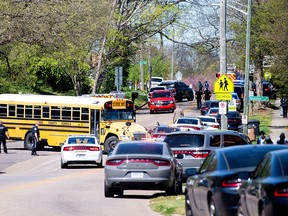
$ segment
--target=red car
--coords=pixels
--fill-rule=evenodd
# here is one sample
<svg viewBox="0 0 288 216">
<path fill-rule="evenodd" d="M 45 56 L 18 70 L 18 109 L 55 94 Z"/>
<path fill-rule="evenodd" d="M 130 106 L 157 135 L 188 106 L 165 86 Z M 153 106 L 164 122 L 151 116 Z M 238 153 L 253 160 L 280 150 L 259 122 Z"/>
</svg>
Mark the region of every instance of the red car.
<svg viewBox="0 0 288 216">
<path fill-rule="evenodd" d="M 176 106 L 175 105 L 175 99 L 173 93 L 169 90 L 157 90 L 153 92 L 150 101 L 150 114 L 152 114 L 155 112 L 165 111 L 169 111 L 174 112 Z"/>
</svg>

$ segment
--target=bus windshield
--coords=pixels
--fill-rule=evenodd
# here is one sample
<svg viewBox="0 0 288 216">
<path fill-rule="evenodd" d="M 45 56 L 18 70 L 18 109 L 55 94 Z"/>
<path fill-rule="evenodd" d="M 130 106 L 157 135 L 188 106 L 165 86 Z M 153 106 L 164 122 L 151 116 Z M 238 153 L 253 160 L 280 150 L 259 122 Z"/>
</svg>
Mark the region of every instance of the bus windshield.
<svg viewBox="0 0 288 216">
<path fill-rule="evenodd" d="M 133 110 L 106 110 L 102 111 L 102 119 L 105 121 L 123 120 L 133 120 L 134 115 Z"/>
</svg>

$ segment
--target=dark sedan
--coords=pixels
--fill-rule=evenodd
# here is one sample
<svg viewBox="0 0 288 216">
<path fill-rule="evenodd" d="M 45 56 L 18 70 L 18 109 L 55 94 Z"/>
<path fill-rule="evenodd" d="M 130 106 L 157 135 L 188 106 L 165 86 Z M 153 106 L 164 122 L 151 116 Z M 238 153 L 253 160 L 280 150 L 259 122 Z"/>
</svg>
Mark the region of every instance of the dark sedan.
<svg viewBox="0 0 288 216">
<path fill-rule="evenodd" d="M 228 130 L 233 130 L 238 131 L 238 128 L 241 124 L 242 126 L 242 117 L 240 113 L 241 112 L 235 111 L 228 111 L 227 115 L 228 121 Z M 221 124 L 221 114 L 217 114 L 216 118 L 219 124 L 220 126 Z"/>
<path fill-rule="evenodd" d="M 204 161 L 198 171 L 194 168 L 186 170 L 186 174 L 191 176 L 187 180 L 185 195 L 186 216 L 222 215 L 223 216 L 234 215 L 237 213 L 237 207 L 239 199 L 238 190 L 241 183 L 241 179 L 248 179 L 251 174 L 254 170 L 258 163 L 262 160 L 266 153 L 274 150 L 287 149 L 287 146 L 275 145 L 246 145 L 242 146 L 234 146 L 226 148 L 223 148 L 212 151 Z"/>
<path fill-rule="evenodd" d="M 239 189 L 240 199 L 238 210 L 238 215 L 246 215 L 252 216 L 256 215 L 267 216 L 279 216 L 288 214 L 288 150 L 280 150 L 268 153 L 265 157 L 257 167 L 254 173 L 252 178 L 243 182 Z"/>
<path fill-rule="evenodd" d="M 124 190 L 165 190 L 167 194 L 176 194 L 182 192 L 182 185 L 181 180 L 182 168 L 179 162 L 175 159 L 169 146 L 165 142 L 141 141 L 133 141 L 129 142 L 119 142 L 111 154 L 107 157 L 104 171 L 105 171 L 104 191 L 105 197 L 112 197 L 116 194 L 122 196 Z"/>
</svg>

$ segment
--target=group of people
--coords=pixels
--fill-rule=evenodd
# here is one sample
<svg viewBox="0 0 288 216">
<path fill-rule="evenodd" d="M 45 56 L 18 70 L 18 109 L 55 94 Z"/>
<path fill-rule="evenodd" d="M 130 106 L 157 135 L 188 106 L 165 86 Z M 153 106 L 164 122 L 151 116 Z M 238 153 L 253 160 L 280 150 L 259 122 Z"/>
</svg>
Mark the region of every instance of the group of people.
<svg viewBox="0 0 288 216">
<path fill-rule="evenodd" d="M 195 94 L 196 96 L 197 105 L 197 109 L 200 109 L 202 105 L 202 100 L 204 99 L 205 101 L 210 100 L 212 94 L 210 90 L 209 89 L 209 84 L 206 80 L 204 84 L 204 92 L 203 90 L 203 86 L 200 80 L 198 83 L 198 89 Z"/>
<path fill-rule="evenodd" d="M 261 144 L 259 145 L 266 144 L 274 144 L 274 143 L 271 139 L 269 135 L 265 136 L 265 132 L 264 131 L 260 131 L 259 134 L 260 135 L 258 139 L 257 140 L 257 144 Z M 288 140 L 285 135 L 286 134 L 282 132 L 276 142 L 276 144 L 288 145 Z"/>
<path fill-rule="evenodd" d="M 32 155 L 38 156 L 37 151 L 37 146 L 39 143 L 40 139 L 40 135 L 39 128 L 38 128 L 40 123 L 37 121 L 34 126 L 33 126 L 31 131 L 32 133 L 32 142 L 33 142 L 31 154 Z M 3 146 L 4 153 L 8 154 L 7 146 L 6 143 L 6 139 L 10 139 L 8 130 L 6 126 L 5 126 L 1 120 L 0 121 L 0 154 L 1 152 L 1 143 Z"/>
</svg>

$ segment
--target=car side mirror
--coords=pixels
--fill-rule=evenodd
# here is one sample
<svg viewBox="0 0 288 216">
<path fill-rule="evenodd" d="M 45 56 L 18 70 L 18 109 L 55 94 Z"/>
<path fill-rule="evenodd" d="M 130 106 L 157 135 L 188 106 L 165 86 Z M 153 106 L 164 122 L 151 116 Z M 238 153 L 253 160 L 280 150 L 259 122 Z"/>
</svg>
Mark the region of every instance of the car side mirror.
<svg viewBox="0 0 288 216">
<path fill-rule="evenodd" d="M 188 168 L 190 169 L 186 169 L 185 173 L 187 177 L 193 176 L 197 174 L 198 173 L 197 168 Z"/>
</svg>

